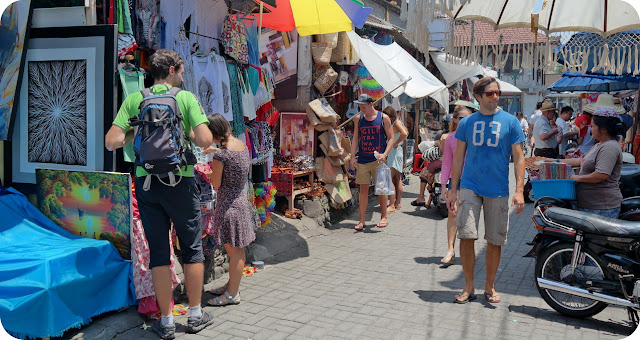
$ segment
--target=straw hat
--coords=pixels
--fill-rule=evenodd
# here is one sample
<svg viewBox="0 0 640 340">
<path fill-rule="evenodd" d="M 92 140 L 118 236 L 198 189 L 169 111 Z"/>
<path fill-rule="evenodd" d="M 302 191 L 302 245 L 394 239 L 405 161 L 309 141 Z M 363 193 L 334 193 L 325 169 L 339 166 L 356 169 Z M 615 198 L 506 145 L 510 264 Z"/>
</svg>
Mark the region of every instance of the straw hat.
<svg viewBox="0 0 640 340">
<path fill-rule="evenodd" d="M 620 115 L 626 111 L 623 107 L 619 105 L 615 105 L 613 96 L 609 94 L 600 94 L 596 102 L 589 104 L 585 105 L 583 109 L 584 112 L 592 113 L 598 108 L 611 108 L 616 110 Z"/>
<path fill-rule="evenodd" d="M 540 111 L 544 112 L 545 111 L 558 111 L 554 104 L 551 100 L 544 100 L 540 109 Z"/>
</svg>

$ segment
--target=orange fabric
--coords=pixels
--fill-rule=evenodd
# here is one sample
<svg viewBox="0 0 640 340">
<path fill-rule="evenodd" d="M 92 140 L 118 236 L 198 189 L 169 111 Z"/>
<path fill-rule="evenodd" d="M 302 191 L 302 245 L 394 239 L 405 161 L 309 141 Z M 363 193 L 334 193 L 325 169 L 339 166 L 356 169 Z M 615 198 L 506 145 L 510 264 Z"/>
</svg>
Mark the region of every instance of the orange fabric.
<svg viewBox="0 0 640 340">
<path fill-rule="evenodd" d="M 292 31 L 295 27 L 295 23 L 291 7 L 290 0 L 276 0 L 277 6 L 275 8 L 265 3 L 264 7 L 269 9 L 272 13 L 264 13 L 262 20 L 262 26 L 264 27 L 273 29 L 277 31 Z"/>
</svg>

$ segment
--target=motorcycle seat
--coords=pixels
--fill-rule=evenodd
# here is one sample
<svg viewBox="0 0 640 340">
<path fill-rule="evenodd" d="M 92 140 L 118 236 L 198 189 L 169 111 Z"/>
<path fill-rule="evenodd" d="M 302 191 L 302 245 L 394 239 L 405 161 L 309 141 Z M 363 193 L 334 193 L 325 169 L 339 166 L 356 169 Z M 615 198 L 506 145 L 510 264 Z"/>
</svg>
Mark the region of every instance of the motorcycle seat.
<svg viewBox="0 0 640 340">
<path fill-rule="evenodd" d="M 640 238 L 640 222 L 622 220 L 604 217 L 591 213 L 556 207 L 552 207 L 544 211 L 544 215 L 553 222 L 587 233 L 607 236 Z"/>
</svg>

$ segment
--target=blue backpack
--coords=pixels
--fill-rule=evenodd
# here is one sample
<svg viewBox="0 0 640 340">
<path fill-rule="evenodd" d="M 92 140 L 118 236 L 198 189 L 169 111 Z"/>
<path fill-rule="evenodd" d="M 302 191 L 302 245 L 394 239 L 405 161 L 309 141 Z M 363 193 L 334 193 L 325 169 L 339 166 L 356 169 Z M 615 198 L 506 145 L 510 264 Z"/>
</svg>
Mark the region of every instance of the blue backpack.
<svg viewBox="0 0 640 340">
<path fill-rule="evenodd" d="M 144 98 L 139 106 L 140 114 L 130 119 L 130 125 L 135 128 L 134 149 L 136 156 L 136 165 L 145 169 L 149 175 L 146 176 L 143 188 L 146 192 L 150 188 L 152 176 L 156 176 L 165 185 L 174 187 L 182 180 L 182 167 L 186 165 L 195 164 L 197 159 L 189 147 L 190 143 L 185 135 L 182 123 L 183 118 L 176 97 L 181 89 L 174 86 L 164 94 L 154 95 L 149 88 L 140 91 Z M 176 182 L 176 175 L 180 176 Z M 168 182 L 163 181 L 168 177 Z"/>
</svg>

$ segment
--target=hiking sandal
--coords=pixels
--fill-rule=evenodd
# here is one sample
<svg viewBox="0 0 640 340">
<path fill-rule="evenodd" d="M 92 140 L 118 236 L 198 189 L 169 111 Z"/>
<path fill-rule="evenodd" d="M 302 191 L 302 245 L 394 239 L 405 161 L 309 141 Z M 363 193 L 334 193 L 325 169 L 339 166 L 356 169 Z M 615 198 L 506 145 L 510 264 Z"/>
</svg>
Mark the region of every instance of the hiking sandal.
<svg viewBox="0 0 640 340">
<path fill-rule="evenodd" d="M 216 306 L 237 305 L 241 302 L 240 295 L 239 293 L 234 296 L 233 296 L 225 290 L 224 295 L 226 297 L 226 301 L 221 301 L 220 296 L 213 299 L 210 299 L 208 302 L 209 305 Z"/>
<path fill-rule="evenodd" d="M 228 283 L 220 287 L 209 290 L 211 291 L 209 292 L 215 295 L 219 295 L 217 296 L 224 294 L 224 293 L 228 288 Z"/>
</svg>

